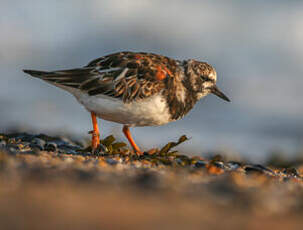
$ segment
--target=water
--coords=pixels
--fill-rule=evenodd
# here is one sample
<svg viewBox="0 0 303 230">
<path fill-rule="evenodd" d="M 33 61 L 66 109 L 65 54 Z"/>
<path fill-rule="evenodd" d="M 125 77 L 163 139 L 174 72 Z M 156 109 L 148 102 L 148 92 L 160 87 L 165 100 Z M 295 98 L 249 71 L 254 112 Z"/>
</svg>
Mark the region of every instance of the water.
<svg viewBox="0 0 303 230">
<path fill-rule="evenodd" d="M 0 39 L 0 107 L 0 130 L 5 130 L 10 127 L 25 126 L 40 132 L 56 133 L 62 131 L 81 137 L 87 137 L 87 132 L 91 127 L 89 114 L 67 93 L 37 79 L 30 78 L 20 71 L 24 68 L 51 70 L 83 66 L 93 59 L 113 52 L 127 50 L 154 52 L 180 59 L 194 58 L 207 61 L 216 67 L 218 74 L 218 86 L 232 99 L 232 103 L 227 103 L 214 96 L 209 96 L 199 102 L 191 113 L 182 120 L 162 127 L 135 128 L 133 134 L 138 143 L 148 148 L 162 145 L 185 134 L 193 138 L 179 149 L 198 154 L 217 149 L 234 152 L 255 158 L 264 156 L 274 150 L 281 150 L 291 154 L 302 149 L 303 131 L 303 106 L 302 102 L 303 68 L 303 31 L 303 3 L 299 1 L 253 1 L 248 2 L 230 1 L 141 1 L 72 1 L 50 2 L 46 3 L 33 1 L 23 2 L 12 1 L 3 3 L 0 24 L 2 33 Z M 104 135 L 114 132 L 118 137 L 124 140 L 120 131 L 121 125 L 100 121 Z"/>
</svg>

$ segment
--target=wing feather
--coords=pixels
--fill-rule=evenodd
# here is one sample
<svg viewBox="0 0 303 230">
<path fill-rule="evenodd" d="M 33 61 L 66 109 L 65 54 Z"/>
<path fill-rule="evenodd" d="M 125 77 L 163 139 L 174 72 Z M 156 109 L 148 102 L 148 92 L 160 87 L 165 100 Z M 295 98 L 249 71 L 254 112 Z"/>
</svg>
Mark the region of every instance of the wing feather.
<svg viewBox="0 0 303 230">
<path fill-rule="evenodd" d="M 40 78 L 50 83 L 57 85 L 61 85 L 78 89 L 93 96 L 100 95 L 105 95 L 123 100 L 125 102 L 129 102 L 133 100 L 138 100 L 146 98 L 158 93 L 165 88 L 166 82 L 168 78 L 172 78 L 177 69 L 176 62 L 172 59 L 159 55 L 147 53 L 120 52 L 99 58 L 92 61 L 86 66 L 81 68 L 48 72 L 29 70 L 23 71 L 33 76 Z M 161 76 L 160 78 L 156 76 Z"/>
</svg>

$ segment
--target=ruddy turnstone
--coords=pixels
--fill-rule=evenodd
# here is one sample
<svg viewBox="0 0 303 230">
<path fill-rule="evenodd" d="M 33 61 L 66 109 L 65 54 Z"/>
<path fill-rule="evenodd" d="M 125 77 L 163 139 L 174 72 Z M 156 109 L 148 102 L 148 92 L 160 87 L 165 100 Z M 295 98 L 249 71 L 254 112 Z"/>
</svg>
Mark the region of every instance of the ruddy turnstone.
<svg viewBox="0 0 303 230">
<path fill-rule="evenodd" d="M 181 61 L 156 54 L 141 52 L 120 52 L 98 58 L 92 61 L 87 65 L 81 68 L 53 71 L 24 70 L 24 72 L 61 88 L 73 94 L 76 98 L 91 114 L 93 126 L 92 137 L 92 150 L 95 151 L 100 144 L 99 131 L 96 117 L 123 124 L 123 132 L 136 153 L 141 155 L 142 153 L 134 141 L 129 131 L 129 127 L 141 126 L 159 126 L 182 118 L 191 110 L 197 101 L 210 93 L 212 93 L 225 100 L 230 101 L 216 86 L 217 75 L 215 69 L 210 65 L 205 62 L 200 62 L 192 59 Z"/>
</svg>

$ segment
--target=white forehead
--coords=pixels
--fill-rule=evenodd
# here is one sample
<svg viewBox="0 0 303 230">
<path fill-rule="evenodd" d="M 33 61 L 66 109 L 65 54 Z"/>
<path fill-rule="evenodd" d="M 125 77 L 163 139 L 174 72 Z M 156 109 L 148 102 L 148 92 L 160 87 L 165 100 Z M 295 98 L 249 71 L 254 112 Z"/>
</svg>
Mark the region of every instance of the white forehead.
<svg viewBox="0 0 303 230">
<path fill-rule="evenodd" d="M 217 79 L 217 74 L 215 70 L 213 68 L 213 72 L 212 70 L 208 77 L 213 80 L 216 81 Z"/>
</svg>

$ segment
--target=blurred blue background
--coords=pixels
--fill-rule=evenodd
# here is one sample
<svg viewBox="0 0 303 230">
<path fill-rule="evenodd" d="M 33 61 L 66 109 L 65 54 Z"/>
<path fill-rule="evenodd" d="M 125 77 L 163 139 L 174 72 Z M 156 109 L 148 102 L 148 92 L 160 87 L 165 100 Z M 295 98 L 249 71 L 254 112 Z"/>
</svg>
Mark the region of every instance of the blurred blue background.
<svg viewBox="0 0 303 230">
<path fill-rule="evenodd" d="M 24 1 L 13 0 L 9 1 L 1 0 L 0 26 L 1 30 L 0 43 L 0 131 L 4 131 L 12 127 L 19 127 L 49 134 L 64 132 L 79 137 L 88 137 L 87 131 L 91 129 L 90 115 L 70 94 L 37 79 L 31 78 L 20 71 L 24 68 L 51 70 L 84 66 L 91 60 L 110 53 L 126 50 L 152 52 L 179 59 L 193 58 L 210 63 L 217 69 L 219 87 L 232 99 L 232 103 L 227 103 L 211 95 L 199 102 L 189 115 L 182 120 L 162 127 L 152 127 L 136 128 L 132 130 L 135 140 L 144 148 L 158 147 L 184 134 L 193 138 L 178 149 L 195 154 L 203 154 L 208 151 L 215 150 L 242 154 L 255 159 L 264 157 L 272 151 L 277 150 L 292 154 L 302 150 L 303 130 L 303 76 L 303 1 L 261 0 L 251 1 L 223 0 L 213 1 L 177 0 L 171 1 L 149 0 L 97 0 L 83 1 L 79 0 L 43 1 L 28 0 Z M 121 125 L 100 120 L 103 137 L 111 133 L 124 140 L 121 131 Z"/>
</svg>

